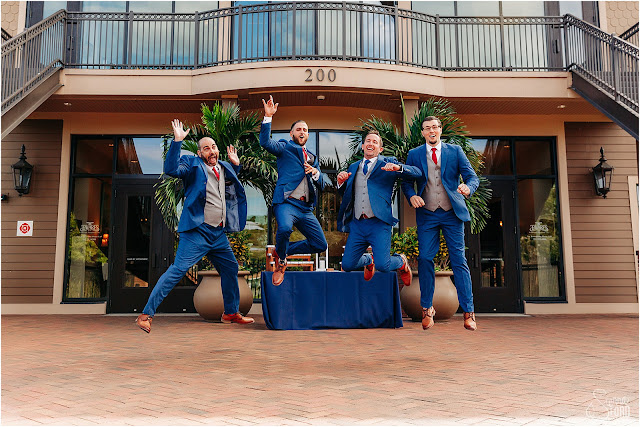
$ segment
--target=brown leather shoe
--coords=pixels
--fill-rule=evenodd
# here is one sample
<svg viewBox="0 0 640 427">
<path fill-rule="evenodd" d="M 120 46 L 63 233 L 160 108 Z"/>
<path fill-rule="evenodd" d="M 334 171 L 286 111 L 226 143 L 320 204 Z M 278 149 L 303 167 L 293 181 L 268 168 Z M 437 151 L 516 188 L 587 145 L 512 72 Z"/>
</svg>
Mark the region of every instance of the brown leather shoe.
<svg viewBox="0 0 640 427">
<path fill-rule="evenodd" d="M 285 258 L 284 263 L 281 263 L 279 259 L 276 259 L 275 269 L 272 276 L 272 283 L 274 286 L 278 286 L 283 282 L 284 276 L 285 271 L 287 266 L 286 260 Z"/>
<path fill-rule="evenodd" d="M 223 314 L 221 318 L 222 323 L 228 323 L 249 324 L 254 323 L 254 319 L 250 317 L 245 317 L 243 316 L 238 312 L 233 314 L 229 314 L 223 313 Z"/>
<path fill-rule="evenodd" d="M 370 281 L 374 275 L 376 270 L 373 258 L 373 254 L 372 256 L 372 263 L 364 267 L 364 280 L 366 281 Z"/>
<path fill-rule="evenodd" d="M 434 321 L 433 317 L 434 317 L 436 312 L 432 305 L 431 307 L 427 308 L 422 308 L 422 326 L 424 330 L 426 330 L 434 326 Z"/>
<path fill-rule="evenodd" d="M 142 314 L 137 317 L 135 321 L 139 328 L 148 333 L 150 333 L 152 318 L 150 315 L 144 314 Z"/>
<path fill-rule="evenodd" d="M 403 282 L 404 286 L 410 286 L 412 281 L 412 272 L 407 258 L 405 254 L 400 254 L 400 256 L 403 260 L 403 264 L 402 266 L 398 271 L 399 277 L 402 282 Z"/>
<path fill-rule="evenodd" d="M 474 331 L 477 329 L 476 321 L 475 320 L 475 316 L 474 312 L 464 312 L 463 317 L 464 315 L 464 327 L 469 330 Z"/>
</svg>

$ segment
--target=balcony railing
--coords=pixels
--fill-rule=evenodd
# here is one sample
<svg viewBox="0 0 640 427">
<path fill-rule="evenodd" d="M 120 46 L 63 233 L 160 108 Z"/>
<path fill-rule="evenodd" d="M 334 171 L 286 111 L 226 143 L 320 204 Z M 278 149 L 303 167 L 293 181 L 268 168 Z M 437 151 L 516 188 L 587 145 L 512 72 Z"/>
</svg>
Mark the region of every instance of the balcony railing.
<svg viewBox="0 0 640 427">
<path fill-rule="evenodd" d="M 393 7 L 348 2 L 289 2 L 254 5 L 244 5 L 193 14 L 115 13 L 60 12 L 4 44 L 2 48 L 2 62 L 3 78 L 3 112 L 43 71 L 61 65 L 71 68 L 104 69 L 193 69 L 230 64 L 284 60 L 336 60 L 392 64 L 440 70 L 541 71 L 565 71 L 571 69 L 584 75 L 625 105 L 638 111 L 638 91 L 637 78 L 638 48 L 570 15 L 562 17 L 447 17 L 433 16 Z"/>
<path fill-rule="evenodd" d="M 396 64 L 444 70 L 565 70 L 561 45 L 563 17 L 438 17 L 392 7 L 364 4 L 317 2 L 290 2 L 234 7 L 193 14 L 103 13 L 69 12 L 67 17 L 68 53 L 65 63 L 70 67 L 87 68 L 144 68 L 189 69 L 239 63 L 280 60 L 341 60 Z"/>
<path fill-rule="evenodd" d="M 638 46 L 639 44 L 639 35 L 638 37 L 639 29 L 639 23 L 636 23 L 628 29 L 622 33 L 619 37 L 624 40 L 634 45 L 634 46 Z"/>
</svg>

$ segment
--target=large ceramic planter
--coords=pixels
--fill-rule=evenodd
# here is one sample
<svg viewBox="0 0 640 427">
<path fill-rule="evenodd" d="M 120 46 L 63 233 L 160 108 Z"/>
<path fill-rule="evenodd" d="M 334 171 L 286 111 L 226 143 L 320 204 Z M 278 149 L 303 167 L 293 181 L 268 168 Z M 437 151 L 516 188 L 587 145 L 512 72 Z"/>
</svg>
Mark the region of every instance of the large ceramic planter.
<svg viewBox="0 0 640 427">
<path fill-rule="evenodd" d="M 198 275 L 202 276 L 202 280 L 194 293 L 194 305 L 200 316 L 207 320 L 220 321 L 222 315 L 224 311 L 224 307 L 221 286 L 220 274 L 216 271 L 199 271 Z M 247 271 L 239 271 L 238 274 L 239 296 L 240 296 L 239 311 L 244 315 L 248 314 L 253 304 L 253 294 L 250 287 L 245 277 L 251 273 Z"/>
<path fill-rule="evenodd" d="M 457 310 L 459 305 L 456 289 L 451 280 L 452 271 L 435 271 L 435 287 L 433 299 L 433 305 L 436 312 L 434 320 L 445 320 L 451 318 Z M 414 270 L 411 286 L 404 286 L 401 291 L 400 295 L 402 308 L 409 317 L 414 321 L 422 321 L 422 308 L 420 302 L 420 288 L 418 274 Z"/>
</svg>

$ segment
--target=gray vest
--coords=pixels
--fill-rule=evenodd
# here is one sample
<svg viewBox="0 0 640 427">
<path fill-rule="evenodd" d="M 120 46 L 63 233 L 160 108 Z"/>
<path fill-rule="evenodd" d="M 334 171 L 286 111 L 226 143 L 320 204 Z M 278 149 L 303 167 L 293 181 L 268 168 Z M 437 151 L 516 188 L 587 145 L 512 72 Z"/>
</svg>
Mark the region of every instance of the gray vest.
<svg viewBox="0 0 640 427">
<path fill-rule="evenodd" d="M 218 227 L 221 222 L 224 224 L 226 216 L 225 189 L 224 168 L 218 164 L 220 179 L 216 178 L 215 174 L 210 166 L 206 165 L 205 167 L 208 174 L 206 189 L 206 202 L 204 212 L 204 222 L 214 227 Z"/>
<path fill-rule="evenodd" d="M 354 192 L 354 208 L 353 210 L 355 219 L 359 219 L 362 214 L 364 214 L 370 218 L 374 217 L 370 202 L 367 181 L 373 170 L 373 165 L 369 164 L 368 170 L 366 176 L 363 172 L 364 160 L 361 161 L 356 174 L 353 192 Z"/>
<path fill-rule="evenodd" d="M 307 174 L 304 177 L 295 189 L 291 192 L 289 196 L 296 199 L 300 199 L 304 196 L 306 202 L 310 202 L 310 193 L 308 183 Z"/>
<path fill-rule="evenodd" d="M 305 176 L 299 184 L 291 193 L 291 194 L 288 196 L 297 199 L 301 199 L 304 195 L 306 203 L 307 202 L 309 202 L 310 194 L 308 184 L 307 174 Z"/>
<path fill-rule="evenodd" d="M 442 154 L 438 166 L 434 163 L 431 157 L 431 151 L 427 149 L 428 177 L 428 181 L 422 196 L 425 202 L 424 208 L 430 211 L 434 211 L 440 208 L 446 211 L 452 210 L 452 206 L 448 195 L 442 184 L 441 177 L 441 169 L 440 165 L 442 158 Z"/>
</svg>

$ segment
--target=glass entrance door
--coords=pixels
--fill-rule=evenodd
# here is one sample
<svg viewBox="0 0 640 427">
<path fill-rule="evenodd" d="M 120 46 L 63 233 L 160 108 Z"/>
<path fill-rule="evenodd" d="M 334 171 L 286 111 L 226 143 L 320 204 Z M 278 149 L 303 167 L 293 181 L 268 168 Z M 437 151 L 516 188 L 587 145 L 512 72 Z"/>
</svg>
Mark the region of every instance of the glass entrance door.
<svg viewBox="0 0 640 427">
<path fill-rule="evenodd" d="M 468 233 L 468 258 L 472 279 L 475 308 L 476 312 L 492 312 L 507 313 L 522 312 L 522 305 L 519 291 L 517 246 L 514 201 L 514 183 L 511 179 L 507 181 L 493 181 L 491 185 L 493 192 L 492 197 L 489 203 L 490 217 L 486 226 L 481 233 L 475 235 Z"/>
<path fill-rule="evenodd" d="M 146 178 L 124 178 L 114 180 L 114 216 L 112 232 L 113 257 L 110 303 L 110 311 L 124 313 L 141 312 L 153 288 L 160 277 L 172 263 L 177 249 L 177 236 L 167 228 L 155 203 L 153 186 L 158 179 Z M 158 312 L 196 312 L 193 303 L 193 296 L 197 283 L 197 275 L 191 269 L 185 277 L 169 294 L 158 308 Z"/>
</svg>

